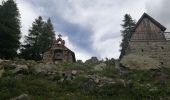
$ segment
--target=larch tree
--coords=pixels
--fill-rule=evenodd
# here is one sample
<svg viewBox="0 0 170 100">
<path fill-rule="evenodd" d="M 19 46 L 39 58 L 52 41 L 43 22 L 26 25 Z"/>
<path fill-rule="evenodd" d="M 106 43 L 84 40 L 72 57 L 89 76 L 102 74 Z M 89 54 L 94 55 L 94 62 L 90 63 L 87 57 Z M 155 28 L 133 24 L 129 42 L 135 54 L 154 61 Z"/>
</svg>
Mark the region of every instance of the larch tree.
<svg viewBox="0 0 170 100">
<path fill-rule="evenodd" d="M 120 52 L 121 52 L 119 59 L 120 59 L 124 56 L 129 43 L 129 41 L 134 30 L 136 24 L 135 20 L 133 20 L 131 16 L 128 14 L 126 14 L 124 15 L 123 24 L 120 25 L 122 26 L 123 30 L 121 30 L 122 35 L 121 33 L 122 37 L 122 41 L 120 46 L 121 46 Z"/>
</svg>

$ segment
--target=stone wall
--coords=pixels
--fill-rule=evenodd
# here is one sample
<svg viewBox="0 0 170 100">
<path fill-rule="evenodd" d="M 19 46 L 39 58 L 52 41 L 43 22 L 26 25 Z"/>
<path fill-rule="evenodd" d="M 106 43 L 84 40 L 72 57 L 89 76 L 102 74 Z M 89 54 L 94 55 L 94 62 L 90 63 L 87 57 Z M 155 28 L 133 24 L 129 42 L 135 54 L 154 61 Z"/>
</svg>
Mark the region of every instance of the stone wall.
<svg viewBox="0 0 170 100">
<path fill-rule="evenodd" d="M 46 52 L 43 54 L 43 62 L 48 63 L 48 64 L 53 63 L 53 52 L 50 50 Z"/>
<path fill-rule="evenodd" d="M 54 50 L 50 50 L 44 53 L 43 56 L 43 62 L 45 63 L 49 63 L 47 64 L 53 63 L 66 62 L 75 62 L 74 55 L 71 51 L 62 49 L 63 53 L 61 54 L 63 55 L 61 60 L 55 60 L 53 59 L 54 55 Z"/>
<path fill-rule="evenodd" d="M 159 61 L 159 62 L 161 66 L 170 67 L 170 41 L 130 41 L 129 46 L 126 52 L 126 55 L 129 54 L 142 55 L 140 56 L 146 55 L 150 57 L 155 59 L 155 60 Z"/>
</svg>

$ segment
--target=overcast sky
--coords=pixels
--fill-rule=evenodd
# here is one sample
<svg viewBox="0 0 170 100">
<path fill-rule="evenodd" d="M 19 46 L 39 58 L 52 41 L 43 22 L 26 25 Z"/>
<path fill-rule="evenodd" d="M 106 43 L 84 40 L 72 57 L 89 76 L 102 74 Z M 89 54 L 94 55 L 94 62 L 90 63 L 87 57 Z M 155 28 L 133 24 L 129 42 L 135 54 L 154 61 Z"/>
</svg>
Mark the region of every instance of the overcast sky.
<svg viewBox="0 0 170 100">
<path fill-rule="evenodd" d="M 61 33 L 66 41 L 66 46 L 68 46 L 71 50 L 75 52 L 77 59 L 81 59 L 84 60 L 88 59 L 92 56 L 96 56 L 101 59 L 106 57 L 111 58 L 119 58 L 119 51 L 120 47 L 119 47 L 121 40 L 121 34 L 120 32 L 121 28 L 120 24 L 122 23 L 123 17 L 127 12 L 129 14 L 137 21 L 145 11 L 147 13 L 157 20 L 167 28 L 170 26 L 169 17 L 170 19 L 170 12 L 168 11 L 170 7 L 170 0 L 16 0 L 21 14 L 22 30 L 23 35 L 28 35 L 28 30 L 31 26 L 32 22 L 39 16 L 42 16 L 45 20 L 50 17 L 54 26 L 56 34 Z"/>
</svg>

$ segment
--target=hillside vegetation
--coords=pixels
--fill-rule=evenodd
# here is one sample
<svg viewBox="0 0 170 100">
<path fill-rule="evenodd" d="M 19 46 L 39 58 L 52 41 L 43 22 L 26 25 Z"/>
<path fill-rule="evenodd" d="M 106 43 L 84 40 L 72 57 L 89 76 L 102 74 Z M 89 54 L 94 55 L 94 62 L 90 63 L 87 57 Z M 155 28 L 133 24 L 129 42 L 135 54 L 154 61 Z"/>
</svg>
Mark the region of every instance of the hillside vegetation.
<svg viewBox="0 0 170 100">
<path fill-rule="evenodd" d="M 15 100 L 166 100 L 170 99 L 169 92 L 170 94 L 170 78 L 169 80 L 170 72 L 169 74 L 170 69 L 164 68 L 153 70 L 132 70 L 116 68 L 114 60 L 100 61 L 96 63 L 73 63 L 51 64 L 44 64 L 39 62 L 31 61 L 27 61 L 18 59 L 13 61 L 5 60 L 0 60 L 0 100 L 10 100 L 8 99 Z"/>
</svg>

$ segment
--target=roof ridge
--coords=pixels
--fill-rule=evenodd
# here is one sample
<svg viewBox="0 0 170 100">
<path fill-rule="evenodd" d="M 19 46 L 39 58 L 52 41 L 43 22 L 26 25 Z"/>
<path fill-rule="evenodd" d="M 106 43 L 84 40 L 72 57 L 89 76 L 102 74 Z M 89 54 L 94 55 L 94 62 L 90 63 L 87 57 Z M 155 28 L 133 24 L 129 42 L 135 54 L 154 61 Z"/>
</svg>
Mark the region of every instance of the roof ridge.
<svg viewBox="0 0 170 100">
<path fill-rule="evenodd" d="M 136 24 L 135 28 L 133 29 L 136 30 L 136 29 L 142 20 L 143 18 L 147 17 L 148 18 L 156 25 L 160 28 L 161 28 L 162 31 L 165 31 L 167 29 L 165 27 L 153 18 L 151 16 L 144 12 L 143 14 Z"/>
</svg>

